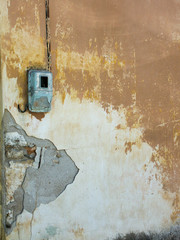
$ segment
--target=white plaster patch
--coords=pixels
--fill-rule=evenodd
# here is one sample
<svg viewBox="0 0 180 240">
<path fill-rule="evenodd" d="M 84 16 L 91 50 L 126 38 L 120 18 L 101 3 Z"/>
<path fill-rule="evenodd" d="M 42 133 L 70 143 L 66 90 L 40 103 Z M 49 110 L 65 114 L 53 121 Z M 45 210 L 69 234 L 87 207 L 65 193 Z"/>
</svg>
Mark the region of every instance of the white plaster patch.
<svg viewBox="0 0 180 240">
<path fill-rule="evenodd" d="M 48 114 L 40 121 L 28 114 L 25 115 L 20 119 L 16 113 L 15 117 L 22 127 L 30 134 L 35 133 L 36 137 L 49 139 L 56 145 L 58 149 L 65 149 L 80 170 L 73 184 L 69 185 L 66 189 L 55 201 L 46 205 L 42 205 L 34 211 L 33 232 L 32 239 L 35 240 L 43 239 L 46 233 L 47 226 L 53 226 L 57 228 L 56 236 L 51 239 L 64 239 L 69 240 L 76 239 L 97 240 L 115 236 L 118 233 L 126 233 L 130 231 L 157 231 L 170 225 L 171 223 L 170 217 L 172 210 L 172 202 L 163 198 L 163 192 L 161 182 L 154 177 L 158 172 L 150 160 L 152 155 L 153 149 L 142 139 L 143 129 L 138 127 L 134 128 L 128 128 L 126 120 L 126 109 L 122 107 L 118 111 L 112 110 L 107 114 L 98 103 L 94 103 L 84 100 L 81 104 L 77 101 L 73 101 L 67 95 L 63 106 L 58 95 L 53 98 L 54 104 L 52 111 Z M 127 142 L 132 143 L 132 146 L 126 152 Z M 76 235 L 79 231 L 79 239 Z M 117 125 L 121 126 L 117 130 Z M 145 171 L 145 163 L 147 167 Z"/>
<path fill-rule="evenodd" d="M 27 146 L 27 143 L 23 135 L 22 135 L 17 132 L 8 132 L 7 134 L 6 132 L 4 139 L 6 147 L 7 145 L 12 146 L 18 145 L 19 146 Z"/>
</svg>

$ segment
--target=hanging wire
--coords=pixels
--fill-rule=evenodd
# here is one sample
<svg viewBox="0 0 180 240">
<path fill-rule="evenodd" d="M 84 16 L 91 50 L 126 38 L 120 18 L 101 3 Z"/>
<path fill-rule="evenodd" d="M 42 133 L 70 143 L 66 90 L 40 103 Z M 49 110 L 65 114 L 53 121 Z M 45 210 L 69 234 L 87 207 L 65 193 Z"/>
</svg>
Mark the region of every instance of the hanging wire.
<svg viewBox="0 0 180 240">
<path fill-rule="evenodd" d="M 50 13 L 49 8 L 49 0 L 45 0 L 45 6 L 46 22 L 46 38 L 47 54 L 47 67 L 50 72 L 51 70 L 51 48 L 50 33 L 50 16 L 49 11 Z"/>
</svg>

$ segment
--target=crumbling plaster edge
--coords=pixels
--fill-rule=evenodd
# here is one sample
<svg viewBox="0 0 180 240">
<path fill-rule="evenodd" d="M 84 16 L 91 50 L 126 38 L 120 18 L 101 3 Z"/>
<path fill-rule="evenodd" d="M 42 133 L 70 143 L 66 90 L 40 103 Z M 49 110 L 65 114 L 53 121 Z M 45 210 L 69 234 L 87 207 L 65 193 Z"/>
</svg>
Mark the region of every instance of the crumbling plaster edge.
<svg viewBox="0 0 180 240">
<path fill-rule="evenodd" d="M 23 136 L 26 143 L 29 144 L 35 145 L 36 147 L 45 148 L 48 152 L 48 150 L 51 151 L 64 152 L 63 156 L 62 154 L 62 158 L 65 160 L 66 158 L 70 159 L 67 161 L 71 162 L 72 166 L 74 169 L 74 175 L 70 175 L 68 176 L 69 180 L 65 184 L 65 186 L 62 191 L 59 192 L 55 199 L 49 201 L 53 201 L 59 197 L 66 189 L 68 185 L 73 183 L 79 171 L 79 169 L 76 164 L 70 156 L 66 151 L 65 149 L 58 150 L 54 143 L 48 139 L 43 139 L 32 136 L 28 136 L 25 130 L 17 123 L 16 122 L 14 118 L 11 114 L 7 109 L 5 109 L 3 117 L 1 135 L 2 133 L 2 146 L 3 162 L 2 167 L 3 165 L 3 176 L 2 174 L 3 180 L 2 185 L 4 189 L 3 192 L 3 214 L 2 225 L 6 231 L 6 235 L 9 235 L 13 230 L 16 225 L 17 221 L 17 218 L 25 209 L 24 200 L 25 196 L 25 190 L 23 186 L 26 178 L 29 167 L 30 168 L 34 166 L 28 166 L 25 171 L 20 187 L 21 188 L 23 193 L 22 204 L 22 208 L 18 215 L 16 215 L 13 222 L 12 223 L 10 228 L 6 228 L 6 208 L 8 205 L 6 206 L 6 186 L 5 165 L 6 158 L 5 153 L 5 147 L 7 139 L 5 138 L 6 134 L 11 133 L 17 133 L 22 136 Z M 42 203 L 40 203 L 39 206 L 36 206 L 32 213 L 32 222 L 33 220 L 33 216 L 34 212 Z M 13 149 L 15 147 L 16 149 L 16 145 L 12 145 Z M 44 203 L 42 204 L 48 204 L 48 202 L 46 203 L 42 202 Z M 31 233 L 32 231 L 32 225 L 31 227 Z M 60 155 L 60 159 L 61 158 L 61 153 Z"/>
</svg>

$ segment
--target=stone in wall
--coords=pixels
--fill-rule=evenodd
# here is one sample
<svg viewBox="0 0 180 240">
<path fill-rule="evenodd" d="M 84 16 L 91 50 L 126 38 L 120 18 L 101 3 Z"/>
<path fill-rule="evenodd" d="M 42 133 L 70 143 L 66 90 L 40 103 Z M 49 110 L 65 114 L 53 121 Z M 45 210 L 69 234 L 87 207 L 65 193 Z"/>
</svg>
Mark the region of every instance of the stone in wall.
<svg viewBox="0 0 180 240">
<path fill-rule="evenodd" d="M 52 142 L 48 140 L 27 136 L 26 132 L 16 123 L 13 117 L 8 110 L 5 110 L 3 121 L 4 151 L 4 171 L 6 195 L 4 202 L 6 206 L 5 209 L 5 217 L 4 222 L 7 233 L 10 233 L 15 226 L 17 217 L 24 209 L 32 214 L 40 204 L 47 204 L 55 199 L 64 191 L 68 184 L 71 184 L 74 180 L 79 170 L 75 164 L 65 151 L 66 150 L 58 150 Z"/>
</svg>

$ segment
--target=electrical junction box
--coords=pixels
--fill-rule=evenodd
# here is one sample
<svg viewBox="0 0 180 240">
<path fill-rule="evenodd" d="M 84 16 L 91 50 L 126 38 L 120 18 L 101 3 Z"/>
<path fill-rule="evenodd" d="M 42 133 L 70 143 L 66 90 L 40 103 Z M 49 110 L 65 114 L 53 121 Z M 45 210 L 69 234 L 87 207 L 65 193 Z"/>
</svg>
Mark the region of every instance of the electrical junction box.
<svg viewBox="0 0 180 240">
<path fill-rule="evenodd" d="M 28 71 L 28 105 L 29 111 L 34 112 L 49 112 L 51 109 L 51 104 L 53 93 L 53 87 L 52 83 L 53 81 L 52 77 L 52 73 L 48 71 L 44 70 L 34 70 L 34 69 Z"/>
</svg>

